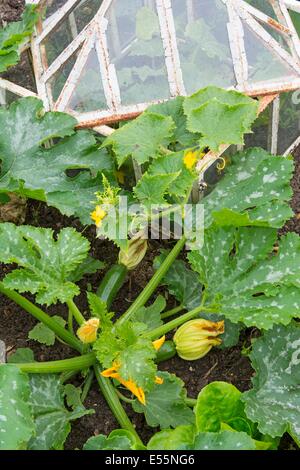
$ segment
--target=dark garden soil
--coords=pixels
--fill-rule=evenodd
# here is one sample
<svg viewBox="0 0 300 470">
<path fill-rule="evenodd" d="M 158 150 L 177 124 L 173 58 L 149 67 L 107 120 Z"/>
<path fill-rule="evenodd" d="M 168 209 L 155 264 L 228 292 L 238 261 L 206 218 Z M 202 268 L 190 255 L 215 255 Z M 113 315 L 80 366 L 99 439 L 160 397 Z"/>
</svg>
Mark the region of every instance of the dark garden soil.
<svg viewBox="0 0 300 470">
<path fill-rule="evenodd" d="M 253 372 L 248 357 L 243 353 L 251 343 L 251 338 L 258 334 L 255 329 L 247 329 L 241 336 L 239 344 L 235 347 L 226 350 L 214 349 L 203 359 L 191 362 L 187 362 L 176 357 L 160 365 L 160 370 L 167 370 L 174 373 L 184 381 L 190 397 L 196 397 L 202 387 L 212 381 L 219 380 L 226 381 L 235 385 L 242 391 L 248 390 L 251 386 L 251 379 Z M 37 322 L 11 301 L 0 295 L 0 338 L 5 342 L 8 355 L 21 347 L 30 347 L 34 351 L 36 360 L 40 361 L 60 359 L 72 357 L 73 353 L 70 348 L 57 341 L 54 347 L 46 347 L 27 339 L 28 333 Z M 72 226 L 85 235 L 91 241 L 91 254 L 106 262 L 107 268 L 116 261 L 117 250 L 112 243 L 95 239 L 95 231 L 93 227 L 83 228 L 78 221 L 62 216 L 56 209 L 48 208 L 45 204 L 32 201 L 28 204 L 25 224 L 43 227 L 50 227 L 57 231 L 66 226 Z M 81 449 L 86 440 L 91 436 L 101 433 L 107 434 L 119 426 L 94 382 L 85 404 L 86 408 L 92 408 L 96 411 L 94 415 L 86 416 L 73 423 L 71 432 L 66 443 L 65 449 Z M 152 276 L 153 272 L 152 266 L 153 258 L 159 253 L 160 243 L 155 241 L 151 241 L 147 255 L 138 268 L 130 274 L 111 309 L 118 314 L 123 313 Z M 281 232 L 294 231 L 300 234 L 300 147 L 295 153 L 295 158 L 297 165 L 292 185 L 294 192 L 292 206 L 295 212 L 294 218 L 288 222 Z M 23 8 L 24 0 L 1 0 L 0 9 L 0 27 L 3 22 L 17 20 Z M 146 425 L 143 415 L 139 415 L 133 412 L 130 405 L 124 405 L 142 439 L 146 442 L 155 430 Z M 88 276 L 81 282 L 82 292 L 87 289 L 96 290 L 106 270 L 97 274 Z M 59 314 L 66 317 L 67 311 L 63 306 L 54 306 L 46 310 L 51 314 Z M 285 435 L 280 446 L 285 449 L 295 449 L 295 444 Z M 82 295 L 75 300 L 83 313 L 87 311 L 86 297 Z M 10 72 L 10 78 L 14 81 L 14 74 L 22 72 L 23 63 Z M 0 264 L 0 280 L 4 277 L 8 268 Z M 32 86 L 25 66 L 25 82 L 27 74 L 27 86 Z M 175 305 L 174 301 L 171 297 L 168 301 L 169 309 Z M 83 379 L 79 378 L 74 383 L 79 386 Z"/>
</svg>

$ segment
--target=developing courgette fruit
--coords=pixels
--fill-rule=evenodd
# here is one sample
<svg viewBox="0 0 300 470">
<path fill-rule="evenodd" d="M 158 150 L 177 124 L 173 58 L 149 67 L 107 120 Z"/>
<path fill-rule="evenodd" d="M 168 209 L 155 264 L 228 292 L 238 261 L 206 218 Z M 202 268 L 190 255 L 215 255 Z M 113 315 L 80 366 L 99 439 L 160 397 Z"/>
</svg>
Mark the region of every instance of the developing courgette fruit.
<svg viewBox="0 0 300 470">
<path fill-rule="evenodd" d="M 110 308 L 117 294 L 121 288 L 124 283 L 128 270 L 126 266 L 122 264 L 114 264 L 108 271 L 105 275 L 102 281 L 97 290 L 97 294 L 101 299 L 107 303 L 107 308 Z"/>
<path fill-rule="evenodd" d="M 156 357 L 156 362 L 159 363 L 167 360 L 170 359 L 176 355 L 176 348 L 174 343 L 172 342 L 174 341 L 168 340 L 170 341 L 165 341 L 165 342 L 158 351 Z"/>
</svg>

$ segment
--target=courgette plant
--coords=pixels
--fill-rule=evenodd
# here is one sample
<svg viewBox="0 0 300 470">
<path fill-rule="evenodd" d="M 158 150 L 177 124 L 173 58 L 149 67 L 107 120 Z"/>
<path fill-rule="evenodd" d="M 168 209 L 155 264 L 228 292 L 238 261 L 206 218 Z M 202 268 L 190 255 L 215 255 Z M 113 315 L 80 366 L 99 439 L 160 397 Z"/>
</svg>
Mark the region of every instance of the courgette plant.
<svg viewBox="0 0 300 470">
<path fill-rule="evenodd" d="M 103 268 L 103 263 L 89 257 L 90 244 L 84 236 L 72 228 L 65 228 L 56 234 L 48 229 L 4 223 L 0 225 L 0 262 L 13 265 L 0 284 L 0 292 L 16 303 L 40 322 L 30 337 L 51 344 L 58 337 L 78 354 L 62 361 L 36 362 L 29 351 L 17 352 L 6 365 L 0 366 L 0 449 L 61 449 L 70 430 L 70 421 L 90 412 L 83 405 L 94 376 L 103 395 L 122 429 L 91 438 L 84 449 L 138 449 L 146 448 L 120 402 L 130 403 L 137 413 L 144 413 L 148 425 L 162 428 L 147 444 L 148 449 L 199 449 L 212 448 L 261 449 L 276 448 L 280 436 L 286 431 L 299 443 L 299 394 L 295 389 L 300 372 L 298 324 L 292 319 L 300 316 L 300 244 L 298 234 L 289 234 L 278 240 L 277 231 L 292 214 L 289 204 L 291 196 L 292 159 L 271 155 L 258 147 L 238 153 L 230 158 L 224 177 L 202 201 L 204 212 L 204 244 L 200 247 L 192 243 L 195 233 L 190 226 L 169 252 L 164 249 L 154 262 L 154 275 L 125 312 L 111 313 L 111 306 L 129 268 L 134 268 L 145 252 L 145 243 L 138 237 L 138 249 L 134 249 L 128 233 L 123 237 L 111 230 L 112 224 L 120 225 L 120 198 L 127 196 L 130 205 L 138 202 L 140 212 L 135 227 L 138 234 L 145 233 L 154 205 L 163 205 L 163 213 L 178 214 L 184 221 L 191 191 L 198 178 L 196 163 L 201 164 L 204 150 L 218 150 L 221 144 L 240 144 L 257 116 L 258 102 L 237 92 L 210 87 L 187 97 L 152 106 L 136 119 L 117 130 L 98 147 L 89 132 L 74 133 L 72 118 L 60 113 L 42 113 L 41 103 L 33 99 L 21 100 L 0 113 L 0 120 L 13 116 L 18 129 L 31 113 L 32 131 L 27 139 L 16 141 L 13 128 L 0 137 L 2 168 L 0 187 L 4 191 L 24 192 L 30 197 L 38 195 L 50 204 L 55 200 L 59 206 L 77 206 L 71 195 L 76 192 L 78 214 L 87 214 L 86 199 L 80 188 L 67 180 L 65 168 L 97 168 L 97 179 L 102 185 L 88 202 L 89 213 L 97 228 L 97 235 L 111 239 L 120 249 L 119 262 L 106 274 L 98 292 L 86 292 L 90 311 L 85 317 L 76 304 L 76 298 L 80 292 L 77 282 L 86 274 Z M 165 335 L 188 321 L 199 317 L 224 323 L 223 347 L 237 343 L 240 329 L 247 326 L 260 327 L 263 336 L 254 343 L 251 359 L 256 372 L 252 390 L 242 394 L 230 384 L 214 383 L 202 390 L 196 401 L 188 397 L 182 381 L 171 372 L 159 372 L 158 362 L 175 354 L 174 345 L 165 341 Z M 143 166 L 144 174 L 134 188 L 128 188 L 113 181 L 99 167 L 120 168 L 130 156 Z M 62 318 L 49 316 L 39 305 L 49 306 L 58 303 L 66 304 L 69 314 L 67 327 Z M 175 309 L 167 311 L 164 295 L 155 296 L 155 290 L 164 285 L 179 303 Z M 85 382 L 82 392 L 66 382 L 76 373 L 85 375 Z M 188 242 L 191 249 L 187 262 L 176 259 Z M 44 149 L 43 143 L 54 137 L 58 139 Z M 86 142 L 91 142 L 93 153 L 85 152 Z M 128 211 L 129 232 L 134 215 Z M 49 187 L 45 183 L 45 171 L 50 176 Z M 35 296 L 34 304 L 23 293 Z M 87 186 L 90 195 L 90 174 Z"/>
</svg>

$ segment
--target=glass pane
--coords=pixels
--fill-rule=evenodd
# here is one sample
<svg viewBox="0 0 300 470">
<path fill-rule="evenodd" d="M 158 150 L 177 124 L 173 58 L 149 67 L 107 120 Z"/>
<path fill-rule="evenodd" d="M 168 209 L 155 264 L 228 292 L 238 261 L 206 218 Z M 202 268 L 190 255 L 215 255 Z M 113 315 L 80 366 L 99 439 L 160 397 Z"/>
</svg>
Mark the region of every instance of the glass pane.
<svg viewBox="0 0 300 470">
<path fill-rule="evenodd" d="M 186 92 L 190 94 L 202 87 L 213 85 L 228 87 L 236 84 L 228 36 L 227 26 L 228 18 L 227 9 L 221 0 L 172 0 L 173 11 L 177 36 L 177 41 Z"/>
<path fill-rule="evenodd" d="M 6 106 L 10 104 L 20 98 L 19 96 L 15 94 L 0 87 L 0 107 L 2 106 Z"/>
<path fill-rule="evenodd" d="M 300 14 L 291 10 L 289 10 L 290 15 L 297 32 L 300 38 Z"/>
<path fill-rule="evenodd" d="M 280 96 L 280 118 L 279 123 L 278 146 L 278 153 L 281 154 L 285 152 L 300 135 L 300 94 L 299 89 L 298 91 L 286 93 L 282 93 Z"/>
<path fill-rule="evenodd" d="M 270 49 L 264 43 L 244 22 L 243 22 L 245 46 L 248 64 L 249 82 L 264 81 L 268 80 L 273 81 L 289 76 L 289 77 L 296 76 L 296 72 L 285 63 Z"/>
<path fill-rule="evenodd" d="M 267 1 L 269 0 L 244 0 L 252 6 L 263 12 L 272 18 L 278 21 L 278 19 L 275 13 L 273 8 L 269 2 Z"/>
<path fill-rule="evenodd" d="M 68 108 L 78 112 L 85 112 L 107 108 L 102 82 L 100 75 L 100 66 L 95 48 L 93 48 L 90 53 L 84 70 L 76 86 L 76 88 L 68 104 Z"/>
<path fill-rule="evenodd" d="M 53 99 L 55 101 L 57 100 L 69 76 L 72 69 L 75 64 L 79 51 L 77 51 L 74 55 L 69 58 L 68 60 L 59 70 L 49 81 L 51 87 Z"/>
<path fill-rule="evenodd" d="M 98 10 L 103 0 L 82 0 L 81 2 L 74 4 L 76 5 L 72 11 L 58 24 L 42 43 L 46 51 L 48 65 L 50 65 L 63 51 L 83 29 L 93 18 L 95 14 Z M 61 0 L 59 6 L 65 4 L 65 0 Z"/>
<path fill-rule="evenodd" d="M 163 46 L 157 13 L 155 0 L 136 0 L 120 1 L 114 0 L 106 15 L 109 22 L 107 32 L 108 44 L 110 59 L 115 66 L 120 87 L 122 104 L 126 105 L 153 101 L 153 100 L 169 98 L 169 87 Z"/>
</svg>

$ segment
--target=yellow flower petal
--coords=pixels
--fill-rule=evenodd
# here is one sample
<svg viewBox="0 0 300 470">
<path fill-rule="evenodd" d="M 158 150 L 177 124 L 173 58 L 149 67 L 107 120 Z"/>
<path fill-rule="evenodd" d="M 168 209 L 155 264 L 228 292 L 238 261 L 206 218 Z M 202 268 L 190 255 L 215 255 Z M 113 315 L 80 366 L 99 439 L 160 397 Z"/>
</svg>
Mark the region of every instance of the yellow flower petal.
<svg viewBox="0 0 300 470">
<path fill-rule="evenodd" d="M 156 351 L 157 351 L 161 348 L 165 341 L 165 335 L 163 336 L 159 339 L 152 342 L 153 345 Z"/>
<path fill-rule="evenodd" d="M 164 380 L 163 378 L 156 376 L 155 379 L 155 384 L 159 384 L 159 385 L 163 384 Z"/>
<path fill-rule="evenodd" d="M 95 209 L 90 215 L 92 220 L 94 221 L 97 228 L 99 228 L 101 225 L 103 220 L 107 214 L 107 212 L 106 211 L 102 209 L 102 207 L 98 205 Z"/>
<path fill-rule="evenodd" d="M 122 378 L 118 372 L 118 370 L 120 366 L 119 364 L 114 363 L 112 367 L 101 372 L 101 375 L 108 378 L 113 378 L 117 380 L 130 391 L 134 395 L 135 395 L 144 406 L 146 402 L 145 398 L 145 394 L 142 388 L 137 386 L 136 383 L 131 380 L 126 380 Z"/>
<path fill-rule="evenodd" d="M 197 161 L 197 152 L 188 151 L 184 156 L 184 158 L 183 160 L 185 165 L 187 169 L 192 169 Z"/>
<path fill-rule="evenodd" d="M 99 319 L 97 318 L 92 318 L 89 320 L 84 322 L 77 331 L 77 335 L 82 342 L 86 344 L 94 342 L 97 338 L 97 331 L 99 327 L 100 323 Z"/>
</svg>

